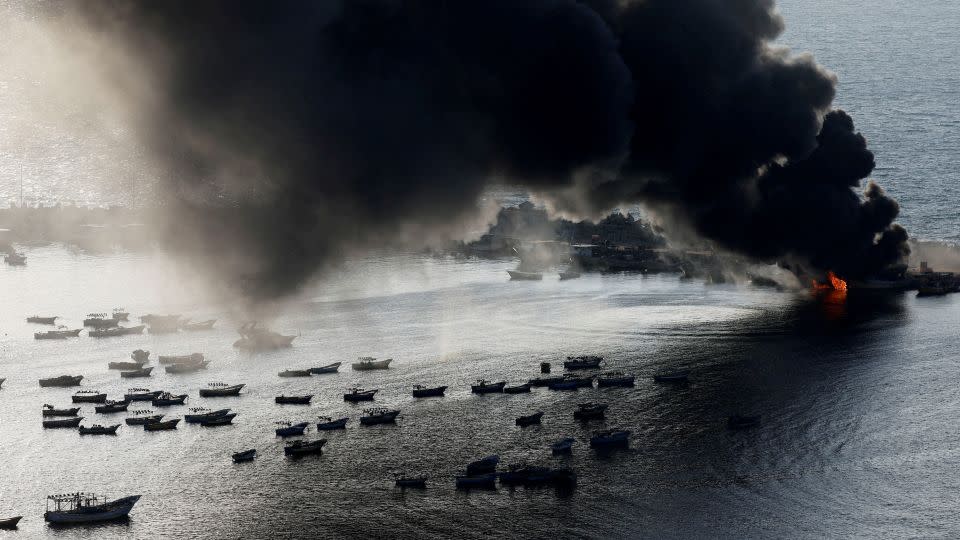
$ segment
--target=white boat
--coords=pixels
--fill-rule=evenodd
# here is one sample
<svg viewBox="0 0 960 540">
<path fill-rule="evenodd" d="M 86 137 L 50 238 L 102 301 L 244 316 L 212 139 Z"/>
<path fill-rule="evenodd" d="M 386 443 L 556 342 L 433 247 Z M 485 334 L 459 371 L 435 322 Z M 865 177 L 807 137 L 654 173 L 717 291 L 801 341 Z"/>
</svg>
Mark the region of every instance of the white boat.
<svg viewBox="0 0 960 540">
<path fill-rule="evenodd" d="M 125 497 L 111 501 L 91 493 L 75 493 L 71 494 L 52 495 L 47 497 L 47 509 L 43 518 L 48 522 L 58 524 L 88 523 L 120 519 L 126 517 L 141 497 L 138 495 Z"/>
<path fill-rule="evenodd" d="M 352 370 L 377 370 L 388 369 L 392 359 L 378 360 L 372 357 L 360 357 L 356 363 L 352 363 Z"/>
</svg>

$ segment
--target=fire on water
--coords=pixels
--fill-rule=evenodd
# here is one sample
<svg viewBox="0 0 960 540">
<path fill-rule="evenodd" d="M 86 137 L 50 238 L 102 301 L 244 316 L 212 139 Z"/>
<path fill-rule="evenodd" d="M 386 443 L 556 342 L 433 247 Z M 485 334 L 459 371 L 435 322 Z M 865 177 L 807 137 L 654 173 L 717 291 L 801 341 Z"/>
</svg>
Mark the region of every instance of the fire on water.
<svg viewBox="0 0 960 540">
<path fill-rule="evenodd" d="M 824 283 L 820 283 L 816 280 L 812 280 L 813 288 L 817 290 L 828 290 L 847 291 L 847 285 L 846 281 L 837 276 L 834 272 L 828 270 L 827 274 L 828 282 Z"/>
</svg>

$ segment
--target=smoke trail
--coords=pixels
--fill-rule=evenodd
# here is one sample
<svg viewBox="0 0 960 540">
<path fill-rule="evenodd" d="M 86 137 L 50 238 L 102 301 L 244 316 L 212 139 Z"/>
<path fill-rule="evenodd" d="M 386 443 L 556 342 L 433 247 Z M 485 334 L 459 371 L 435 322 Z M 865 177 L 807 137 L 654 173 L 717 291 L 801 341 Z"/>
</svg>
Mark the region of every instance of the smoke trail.
<svg viewBox="0 0 960 540">
<path fill-rule="evenodd" d="M 477 196 L 495 179 L 507 179 L 554 198 L 557 207 L 595 213 L 624 202 L 641 201 L 675 217 L 725 247 L 759 258 L 793 257 L 819 268 L 858 276 L 898 260 L 905 251 L 906 232 L 892 224 L 899 208 L 873 184 L 861 199 L 853 190 L 873 169 L 873 157 L 845 113 L 830 110 L 836 80 L 807 56 L 793 56 L 770 45 L 784 26 L 769 0 L 669 0 L 576 2 L 572 0 L 421 2 L 398 0 L 361 0 L 339 3 L 169 0 L 165 2 L 106 3 L 84 17 L 96 31 L 119 36 L 157 68 L 166 97 L 157 105 L 149 136 L 153 148 L 178 173 L 167 190 L 172 218 L 166 237 L 185 251 L 208 255 L 228 277 L 243 277 L 252 295 L 266 298 L 291 292 L 329 261 L 354 246 L 383 245 L 404 234 L 421 234 L 446 226 L 474 210 Z"/>
</svg>

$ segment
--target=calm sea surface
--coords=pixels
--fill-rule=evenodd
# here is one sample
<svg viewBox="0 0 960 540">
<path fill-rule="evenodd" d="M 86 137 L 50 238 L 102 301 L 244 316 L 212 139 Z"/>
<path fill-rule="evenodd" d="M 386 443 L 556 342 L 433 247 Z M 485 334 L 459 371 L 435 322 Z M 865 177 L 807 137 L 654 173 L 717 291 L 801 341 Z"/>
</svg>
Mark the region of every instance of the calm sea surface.
<svg viewBox="0 0 960 540">
<path fill-rule="evenodd" d="M 505 272 L 514 262 L 390 255 L 352 261 L 280 312 L 270 324 L 282 333 L 299 333 L 292 349 L 251 355 L 232 348 L 240 320 L 204 294 L 201 282 L 162 254 L 92 254 L 57 246 L 21 246 L 30 259 L 27 268 L 0 267 L 0 393 L 0 516 L 25 515 L 18 532 L 0 531 L 0 538 L 140 538 L 463 537 L 502 536 L 607 538 L 616 537 L 958 537 L 960 522 L 956 508 L 960 491 L 959 296 L 920 300 L 910 295 L 831 297 L 680 280 L 676 276 L 588 275 L 575 281 L 509 282 Z M 851 112 L 878 156 L 877 179 L 900 200 L 904 222 L 916 237 L 960 242 L 957 208 L 960 155 L 960 10 L 952 0 L 790 1 L 779 2 L 789 27 L 781 42 L 812 53 L 840 76 L 838 104 Z M 233 426 L 212 429 L 182 424 L 177 431 L 150 433 L 124 424 L 116 437 L 81 437 L 72 430 L 42 430 L 40 408 L 45 403 L 67 407 L 74 389 L 39 388 L 37 378 L 82 373 L 84 389 L 99 389 L 117 398 L 132 385 L 189 394 L 188 405 L 163 411 L 180 418 L 188 406 L 230 407 L 239 413 Z M 181 313 L 196 319 L 218 318 L 214 331 L 178 335 L 35 341 L 25 316 L 62 315 L 64 323 L 77 328 L 84 314 L 117 306 L 141 313 Z M 472 396 L 468 384 L 481 377 L 518 383 L 538 375 L 538 364 L 575 354 L 602 354 L 609 367 L 638 375 L 637 387 L 560 393 L 539 388 L 526 395 Z M 494 452 L 513 462 L 572 467 L 580 480 L 572 493 L 526 488 L 457 492 L 452 477 L 464 464 Z M 46 494 L 81 490 L 143 497 L 128 522 L 93 528 L 51 529 L 41 519 Z M 327 433 L 325 454 L 291 462 L 273 434 L 275 420 L 314 421 L 318 415 L 350 416 L 347 431 Z M 124 380 L 105 364 L 126 359 L 138 347 L 152 355 L 202 352 L 213 362 L 206 372 Z M 360 427 L 356 421 L 363 407 L 345 404 L 340 396 L 351 384 L 380 389 L 376 404 L 402 410 L 397 426 Z M 600 456 L 584 440 L 601 426 L 631 429 L 630 449 Z M 336 362 L 346 363 L 340 374 L 300 379 L 280 379 L 278 371 Z M 577 403 L 596 400 L 610 405 L 607 422 L 583 424 L 571 418 Z M 246 383 L 240 398 L 202 399 L 196 391 L 210 382 Z M 389 372 L 351 372 L 348 362 L 365 355 L 395 358 Z M 428 489 L 402 491 L 393 487 L 392 471 L 429 473 Z M 691 369 L 691 384 L 682 387 L 656 386 L 648 376 L 672 369 Z M 728 432 L 724 420 L 732 413 L 762 414 L 762 425 L 750 431 Z M 445 398 L 413 400 L 409 389 L 417 383 L 450 386 Z M 553 458 L 547 445 L 566 435 L 578 438 L 572 457 Z M 277 406 L 272 399 L 279 394 L 316 394 L 312 406 Z M 542 426 L 519 429 L 513 419 L 538 410 L 546 412 Z M 261 455 L 251 464 L 233 465 L 229 453 L 255 446 Z M 84 404 L 85 423 L 123 423 L 124 414 L 98 415 Z"/>
</svg>

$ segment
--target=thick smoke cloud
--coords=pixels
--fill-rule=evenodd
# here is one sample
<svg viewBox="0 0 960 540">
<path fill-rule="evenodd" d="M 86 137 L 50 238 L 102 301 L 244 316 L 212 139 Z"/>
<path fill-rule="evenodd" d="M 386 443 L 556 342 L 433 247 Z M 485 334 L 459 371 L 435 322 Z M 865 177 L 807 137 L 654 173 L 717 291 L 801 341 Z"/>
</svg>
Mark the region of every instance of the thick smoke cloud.
<svg viewBox="0 0 960 540">
<path fill-rule="evenodd" d="M 104 4 L 85 18 L 96 30 L 117 35 L 155 66 L 164 91 L 149 131 L 152 148 L 172 165 L 169 238 L 186 251 L 208 255 L 228 276 L 242 275 L 251 294 L 264 298 L 291 292 L 331 259 L 353 245 L 383 245 L 405 232 L 441 227 L 474 210 L 477 197 L 492 181 L 505 179 L 556 198 L 556 205 L 597 212 L 625 202 L 641 202 L 674 214 L 720 245 L 758 258 L 795 257 L 818 268 L 862 275 L 900 258 L 906 233 L 891 224 L 899 208 L 873 184 L 862 200 L 853 190 L 873 169 L 873 157 L 845 113 L 830 110 L 836 81 L 810 58 L 791 56 L 768 45 L 784 28 L 769 0 L 660 0 L 580 3 L 570 0 L 420 2 L 399 0 L 354 0 L 346 2 L 171 1 Z"/>
</svg>

